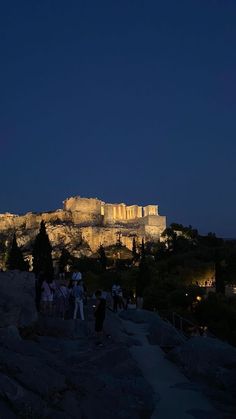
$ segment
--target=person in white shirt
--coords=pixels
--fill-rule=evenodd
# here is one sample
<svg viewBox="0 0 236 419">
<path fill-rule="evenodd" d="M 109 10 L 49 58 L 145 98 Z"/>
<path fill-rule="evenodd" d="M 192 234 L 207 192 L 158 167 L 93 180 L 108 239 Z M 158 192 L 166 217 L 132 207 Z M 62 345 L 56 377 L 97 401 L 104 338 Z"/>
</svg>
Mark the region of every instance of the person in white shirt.
<svg viewBox="0 0 236 419">
<path fill-rule="evenodd" d="M 52 313 L 53 308 L 54 292 L 56 288 L 56 286 L 55 281 L 51 279 L 48 279 L 43 281 L 41 289 L 41 296 L 42 310 L 44 313 L 45 314 L 51 315 Z"/>
</svg>

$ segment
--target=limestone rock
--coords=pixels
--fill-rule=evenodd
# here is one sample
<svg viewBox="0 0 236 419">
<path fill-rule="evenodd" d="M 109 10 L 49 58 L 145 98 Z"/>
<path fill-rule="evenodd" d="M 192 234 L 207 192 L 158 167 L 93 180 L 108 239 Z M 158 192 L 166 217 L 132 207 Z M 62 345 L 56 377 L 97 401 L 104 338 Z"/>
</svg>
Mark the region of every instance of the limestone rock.
<svg viewBox="0 0 236 419">
<path fill-rule="evenodd" d="M 87 322 L 76 319 L 76 320 L 72 319 L 64 321 L 63 319 L 57 318 L 49 318 L 41 316 L 38 321 L 37 326 L 38 333 L 42 333 L 46 336 L 50 336 L 63 338 L 65 337 L 74 339 L 84 337 L 88 335 L 88 329 Z"/>
<path fill-rule="evenodd" d="M 37 313 L 34 300 L 35 290 L 35 279 L 34 274 L 16 271 L 10 271 L 8 272 L 0 272 L 0 327 L 3 328 L 10 326 L 15 326 L 18 328 L 28 327 L 37 320 Z"/>
<path fill-rule="evenodd" d="M 179 333 L 169 322 L 165 321 L 156 313 L 150 311 L 144 310 L 128 310 L 120 313 L 120 317 L 126 320 L 130 320 L 136 323 L 148 323 L 148 338 L 150 343 L 154 345 L 159 345 L 163 347 L 174 347 L 182 344 L 185 340 L 184 336 Z"/>
<path fill-rule="evenodd" d="M 193 337 L 183 344 L 174 349 L 168 353 L 167 357 L 171 360 L 182 366 L 188 376 L 197 377 L 203 377 L 209 381 L 214 385 L 226 387 L 231 392 L 236 386 L 231 387 L 233 382 L 235 385 L 236 367 L 236 349 L 230 345 L 217 339 L 206 337 Z"/>
</svg>

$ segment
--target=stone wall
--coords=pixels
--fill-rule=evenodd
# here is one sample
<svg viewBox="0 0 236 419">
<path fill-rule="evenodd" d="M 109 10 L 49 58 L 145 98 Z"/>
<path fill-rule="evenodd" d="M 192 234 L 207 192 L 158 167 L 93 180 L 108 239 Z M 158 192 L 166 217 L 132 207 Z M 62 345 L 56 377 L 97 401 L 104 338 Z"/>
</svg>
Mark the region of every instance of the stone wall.
<svg viewBox="0 0 236 419">
<path fill-rule="evenodd" d="M 125 225 L 122 229 L 120 226 L 98 227 L 89 226 L 82 228 L 82 236 L 84 240 L 88 243 L 92 251 L 92 252 L 96 252 L 101 243 L 104 247 L 116 244 L 119 235 L 123 246 L 124 244 L 128 249 L 132 250 L 133 241 L 133 237 L 136 237 L 137 242 L 141 243 L 143 237 L 145 240 L 145 230 L 144 226 L 139 226 L 137 230 L 137 228 L 126 228 Z"/>
<path fill-rule="evenodd" d="M 101 223 L 102 219 L 102 210 L 103 202 L 95 198 L 90 198 L 72 197 L 64 201 L 64 212 L 69 212 L 72 216 L 72 221 L 77 224 L 89 223 L 96 224 Z"/>
</svg>

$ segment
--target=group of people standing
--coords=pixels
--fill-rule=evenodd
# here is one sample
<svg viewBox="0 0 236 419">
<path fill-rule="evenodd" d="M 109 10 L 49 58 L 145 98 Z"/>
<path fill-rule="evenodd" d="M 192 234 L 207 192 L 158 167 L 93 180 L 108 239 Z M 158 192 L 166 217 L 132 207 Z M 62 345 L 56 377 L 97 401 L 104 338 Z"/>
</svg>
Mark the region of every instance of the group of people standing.
<svg viewBox="0 0 236 419">
<path fill-rule="evenodd" d="M 74 272 L 69 283 L 62 279 L 57 280 L 44 278 L 42 275 L 37 278 L 36 285 L 36 304 L 38 311 L 40 311 L 44 314 L 51 316 L 55 315 L 56 317 L 65 318 L 71 318 L 76 319 L 79 311 L 80 319 L 84 321 L 84 302 L 86 302 L 86 288 L 83 283 L 81 272 Z"/>
<path fill-rule="evenodd" d="M 119 284 L 115 283 L 114 283 L 111 291 L 113 302 L 113 311 L 116 312 L 117 312 L 118 308 L 121 309 L 127 310 L 128 306 L 129 303 L 133 296 L 132 292 L 128 292 L 126 289 L 122 289 L 122 288 Z"/>
<path fill-rule="evenodd" d="M 85 320 L 84 311 L 84 304 L 87 304 L 87 291 L 82 279 L 82 274 L 77 271 L 72 274 L 71 280 L 67 283 L 65 279 L 61 278 L 57 281 L 53 279 L 47 279 L 42 276 L 44 275 L 39 275 L 36 281 L 36 304 L 38 311 L 45 315 L 58 317 L 64 319 L 77 319 L 79 311 L 80 318 L 83 322 Z M 93 307 L 93 311 L 95 319 L 95 331 L 98 338 L 101 337 L 103 330 L 103 324 L 105 319 L 106 307 L 106 295 L 101 290 L 97 290 L 94 294 L 97 303 Z"/>
</svg>

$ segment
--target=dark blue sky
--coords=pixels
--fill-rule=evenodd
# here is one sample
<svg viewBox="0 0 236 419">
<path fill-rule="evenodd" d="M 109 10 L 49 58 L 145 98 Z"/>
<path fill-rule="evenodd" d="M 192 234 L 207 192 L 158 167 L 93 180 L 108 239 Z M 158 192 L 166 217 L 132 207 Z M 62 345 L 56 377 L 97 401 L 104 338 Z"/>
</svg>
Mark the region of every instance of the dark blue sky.
<svg viewBox="0 0 236 419">
<path fill-rule="evenodd" d="M 174 221 L 192 225 L 204 233 L 210 231 L 229 237 L 236 237 L 236 174 L 235 170 L 236 148 L 236 2 L 232 0 L 156 0 L 150 1 L 132 0 L 107 1 L 49 0 L 10 0 L 1 3 L 0 20 L 0 50 L 1 54 L 0 101 L 0 140 L 1 154 L 0 169 L 1 189 L 0 212 L 20 212 L 48 210 L 61 207 L 61 201 L 67 197 L 77 195 L 100 198 L 108 202 L 122 202 L 143 204 L 156 203 L 160 205 L 160 214 L 167 215 L 169 223 Z"/>
</svg>

